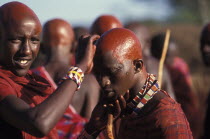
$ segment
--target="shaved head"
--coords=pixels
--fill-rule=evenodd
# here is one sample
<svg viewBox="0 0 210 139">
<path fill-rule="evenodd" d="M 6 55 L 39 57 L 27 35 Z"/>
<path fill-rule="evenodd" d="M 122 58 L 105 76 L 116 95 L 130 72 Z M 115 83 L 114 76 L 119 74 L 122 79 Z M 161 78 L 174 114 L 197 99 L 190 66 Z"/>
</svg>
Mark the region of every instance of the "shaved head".
<svg viewBox="0 0 210 139">
<path fill-rule="evenodd" d="M 111 29 L 116 28 L 122 28 L 123 26 L 121 22 L 115 17 L 111 15 L 103 15 L 99 17 L 94 21 L 94 22 L 91 27 L 91 34 L 96 34 L 101 35 L 105 32 Z"/>
<path fill-rule="evenodd" d="M 149 31 L 147 27 L 137 22 L 132 22 L 128 24 L 124 27 L 134 32 L 135 34 L 138 38 L 142 46 L 143 51 L 147 51 L 147 50 L 150 46 L 150 42 L 151 36 Z"/>
<path fill-rule="evenodd" d="M 143 65 L 141 45 L 138 39 L 133 32 L 127 29 L 123 28 L 114 28 L 104 33 L 96 43 L 96 53 L 94 59 L 94 64 L 93 71 L 103 91 L 104 98 L 111 102 L 116 99 L 119 95 L 123 95 L 129 89 L 134 87 L 139 79 L 140 75 L 144 74 L 146 72 L 139 72 L 145 70 Z"/>
<path fill-rule="evenodd" d="M 53 47 L 57 47 L 59 45 L 67 46 L 71 45 L 75 38 L 74 39 L 74 34 L 73 30 L 71 26 L 67 21 L 60 19 L 55 19 L 51 20 L 46 23 L 45 24 L 43 28 L 43 43 L 47 45 L 44 46 Z"/>
<path fill-rule="evenodd" d="M 136 59 L 142 59 L 142 52 L 140 43 L 138 39 L 133 32 L 127 29 L 121 28 L 114 28 L 116 29 L 112 29 L 104 33 L 98 41 L 97 44 L 97 51 L 102 54 L 108 52 L 112 52 L 113 56 L 117 58 L 117 59 L 121 61 L 125 59 L 135 60 Z"/>
<path fill-rule="evenodd" d="M 18 26 L 24 22 L 25 24 L 29 24 L 33 25 L 34 23 L 38 25 L 40 27 L 35 31 L 41 32 L 41 24 L 36 14 L 27 6 L 19 2 L 10 2 L 5 4 L 0 7 L 0 21 L 2 26 L 3 24 L 3 28 L 7 28 L 11 26 Z M 34 22 L 31 22 L 32 21 Z"/>
</svg>

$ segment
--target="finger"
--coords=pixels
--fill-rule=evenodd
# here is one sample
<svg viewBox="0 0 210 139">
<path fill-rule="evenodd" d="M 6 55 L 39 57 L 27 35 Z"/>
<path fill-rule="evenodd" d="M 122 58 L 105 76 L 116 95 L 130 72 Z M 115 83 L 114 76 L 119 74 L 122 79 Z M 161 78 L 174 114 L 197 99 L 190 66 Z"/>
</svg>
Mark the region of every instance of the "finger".
<svg viewBox="0 0 210 139">
<path fill-rule="evenodd" d="M 100 38 L 100 36 L 98 35 L 92 35 L 90 38 L 90 44 L 96 44 L 94 42 Z"/>
<path fill-rule="evenodd" d="M 90 34 L 85 34 L 79 37 L 82 39 L 83 39 L 87 38 L 91 36 Z"/>
<path fill-rule="evenodd" d="M 126 101 L 122 95 L 120 95 L 119 100 L 120 105 L 121 109 L 125 109 L 126 107 Z"/>
<path fill-rule="evenodd" d="M 129 99 L 129 93 L 130 95 L 129 90 L 127 90 L 124 96 L 125 101 L 128 101 Z"/>
<path fill-rule="evenodd" d="M 115 103 L 114 107 L 114 111 L 113 115 L 115 118 L 119 116 L 121 112 L 121 110 L 120 105 L 118 100 L 116 100 Z"/>
<path fill-rule="evenodd" d="M 91 62 L 90 66 L 87 70 L 86 73 L 89 74 L 92 70 L 93 66 L 93 62 Z"/>
</svg>

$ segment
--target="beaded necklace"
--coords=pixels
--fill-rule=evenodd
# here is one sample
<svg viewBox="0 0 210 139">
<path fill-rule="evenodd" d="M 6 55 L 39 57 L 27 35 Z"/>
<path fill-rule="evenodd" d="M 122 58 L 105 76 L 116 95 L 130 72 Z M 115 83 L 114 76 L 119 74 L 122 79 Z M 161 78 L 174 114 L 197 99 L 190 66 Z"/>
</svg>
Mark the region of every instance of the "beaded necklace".
<svg viewBox="0 0 210 139">
<path fill-rule="evenodd" d="M 148 73 L 147 78 L 144 85 L 133 100 L 127 104 L 128 109 L 128 113 L 131 113 L 137 115 L 139 114 L 141 110 L 148 101 L 152 99 L 155 94 L 160 90 L 159 88 L 158 81 L 156 80 L 154 75 Z"/>
</svg>

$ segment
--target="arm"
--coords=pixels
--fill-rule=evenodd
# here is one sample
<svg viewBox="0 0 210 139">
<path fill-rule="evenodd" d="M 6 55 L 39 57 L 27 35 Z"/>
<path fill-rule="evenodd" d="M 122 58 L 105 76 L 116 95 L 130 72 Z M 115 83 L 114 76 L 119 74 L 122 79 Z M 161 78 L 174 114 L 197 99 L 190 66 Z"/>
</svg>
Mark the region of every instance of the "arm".
<svg viewBox="0 0 210 139">
<path fill-rule="evenodd" d="M 63 114 L 70 103 L 77 86 L 75 82 L 71 80 L 66 80 L 57 88 L 58 89 L 44 101 L 40 104 L 33 108 L 32 108 L 22 100 L 13 95 L 9 95 L 3 99 L 0 103 L 0 117 L 5 121 L 11 125 L 30 134 L 34 136 L 41 137 L 47 135 L 50 130 L 54 127 Z M 78 67 L 82 69 L 84 71 L 89 72 L 91 69 L 92 65 L 92 61 L 95 51 L 95 45 L 92 45 L 94 41 L 100 37 L 96 35 L 93 36 L 84 38 L 80 40 L 84 43 L 82 44 L 87 46 L 86 51 L 84 55 L 84 57 L 77 66 Z"/>
<path fill-rule="evenodd" d="M 100 87 L 93 74 L 90 74 L 89 77 L 89 82 L 91 82 L 90 85 L 87 90 L 86 95 L 87 101 L 86 112 L 85 116 L 88 118 L 92 117 L 91 116 L 91 114 L 94 108 L 97 104 L 99 100 L 100 94 Z"/>
</svg>

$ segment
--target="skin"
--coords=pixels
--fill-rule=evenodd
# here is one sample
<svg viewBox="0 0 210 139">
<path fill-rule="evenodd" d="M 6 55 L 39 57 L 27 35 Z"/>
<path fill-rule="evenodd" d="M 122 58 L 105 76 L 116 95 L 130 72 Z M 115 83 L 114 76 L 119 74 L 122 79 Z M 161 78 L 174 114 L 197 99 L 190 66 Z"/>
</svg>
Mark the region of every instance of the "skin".
<svg viewBox="0 0 210 139">
<path fill-rule="evenodd" d="M 204 64 L 208 67 L 210 66 L 210 24 L 207 24 L 203 29 L 201 33 L 200 42 L 200 49 L 202 56 Z"/>
<path fill-rule="evenodd" d="M 69 65 L 69 64 L 71 60 L 72 56 L 70 52 L 71 51 L 75 38 L 74 40 L 74 35 L 73 30 L 70 24 L 64 20 L 60 19 L 55 19 L 51 20 L 46 23 L 45 24 L 43 28 L 43 35 L 42 41 L 43 39 L 42 48 L 47 56 L 47 61 L 45 65 L 45 67 L 48 72 L 52 78 L 55 82 L 56 83 L 58 83 L 60 80 L 66 73 L 71 65 Z"/>
<path fill-rule="evenodd" d="M 7 67 L 9 71 L 10 69 L 16 76 L 25 76 L 39 49 L 39 43 L 41 30 L 41 26 L 38 18 L 30 8 L 23 4 L 18 2 L 12 2 L 4 5 L 0 7 L 1 27 L 1 37 L 0 41 L 1 47 L 1 53 L 0 64 Z M 13 95 L 9 95 L 3 99 L 0 103 L 0 115 L 1 119 L 5 121 L 11 125 L 32 135 L 38 137 L 42 137 L 48 134 L 50 130 L 54 127 L 63 114 L 70 103 L 77 86 L 74 82 L 70 80 L 65 80 L 61 86 L 57 88 L 58 89 L 44 101 L 40 104 L 32 108 L 21 99 Z M 84 58 L 76 66 L 81 68 L 85 72 L 91 70 L 92 61 L 95 51 L 96 46 L 92 43 L 100 37 L 95 35 L 96 36 L 89 36 L 80 40 L 86 42 L 86 50 L 84 54 Z M 16 58 L 19 59 L 25 58 L 26 56 L 30 58 L 26 65 L 23 66 L 17 62 Z M 116 108 L 120 108 L 118 104 Z M 20 65 L 22 66 L 20 69 Z"/>
<path fill-rule="evenodd" d="M 75 94 L 73 100 L 72 99 L 72 104 L 77 112 L 82 116 L 87 118 L 89 119 L 94 108 L 98 102 L 100 93 L 100 88 L 98 83 L 95 78 L 95 76 L 91 73 L 85 77 L 81 87 L 79 91 Z M 84 35 L 87 35 L 89 32 L 86 28 L 78 26 L 79 27 L 75 27 L 74 30 L 76 41 L 76 42 L 73 49 L 74 52 L 73 52 L 76 56 L 77 49 L 81 49 L 80 48 L 81 47 L 78 48 L 78 42 L 80 37 Z M 82 49 L 84 49 L 85 48 L 81 48 Z"/>
<path fill-rule="evenodd" d="M 153 74 L 158 75 L 159 61 L 152 56 L 151 56 L 150 52 L 151 40 L 151 35 L 147 27 L 138 23 L 134 22 L 132 22 L 128 24 L 127 23 L 126 28 L 127 28 L 134 32 L 135 34 L 138 38 L 141 43 L 144 60 L 145 65 L 148 72 Z M 170 76 L 168 71 L 166 67 L 164 65 L 163 73 L 164 77 L 163 75 L 162 87 L 161 88 L 169 93 L 171 97 L 175 99 L 174 91 L 172 85 Z"/>
<path fill-rule="evenodd" d="M 115 104 L 117 99 L 123 97 L 121 96 L 126 95 L 126 90 L 129 90 L 129 99 L 125 99 L 126 103 L 132 100 L 143 86 L 147 77 L 147 73 L 144 66 L 142 58 L 142 53 L 141 46 L 139 42 L 137 37 L 129 30 L 122 28 L 116 28 L 108 31 L 103 34 L 96 44 L 97 48 L 96 53 L 94 59 L 94 65 L 93 70 L 101 87 L 103 91 L 103 96 L 101 102 L 107 104 L 107 105 L 111 104 Z M 114 133 L 117 133 L 119 128 L 120 128 L 121 118 L 116 118 L 115 124 Z M 158 101 L 162 98 L 158 97 L 161 93 L 157 93 L 150 102 L 152 106 L 154 101 Z M 88 133 L 92 133 L 89 126 L 87 125 L 86 129 Z M 90 123 L 93 123 L 98 120 L 90 118 Z M 121 111 L 123 111 L 125 107 L 121 106 Z M 112 111 L 113 114 L 117 111 Z"/>
<path fill-rule="evenodd" d="M 120 29 L 113 29 L 105 33 L 97 42 L 97 48 L 96 55 L 94 59 L 94 65 L 95 63 L 94 71 L 98 81 L 104 93 L 104 98 L 105 96 L 109 102 L 114 100 L 128 90 L 130 90 L 131 97 L 136 95 L 136 94 L 140 89 L 144 83 L 144 78 L 145 80 L 147 75 L 143 65 L 141 49 L 140 44 L 138 40 L 134 34 L 130 31 L 126 29 L 118 28 Z M 114 41 L 114 40 L 109 38 L 118 38 L 118 41 Z M 102 64 L 99 63 L 104 63 Z"/>
<path fill-rule="evenodd" d="M 122 23 L 115 17 L 111 15 L 102 15 L 98 17 L 93 23 L 91 27 L 90 32 L 92 34 L 97 34 L 101 36 L 103 33 L 111 29 L 115 28 L 119 28 L 123 27 Z"/>
<path fill-rule="evenodd" d="M 78 42 L 79 38 L 83 35 L 89 34 L 89 30 L 87 28 L 80 26 L 75 27 L 73 28 L 75 37 L 75 41 L 76 40 L 74 45 L 72 49 L 72 53 L 74 53 L 75 54 L 77 50 Z"/>
</svg>

